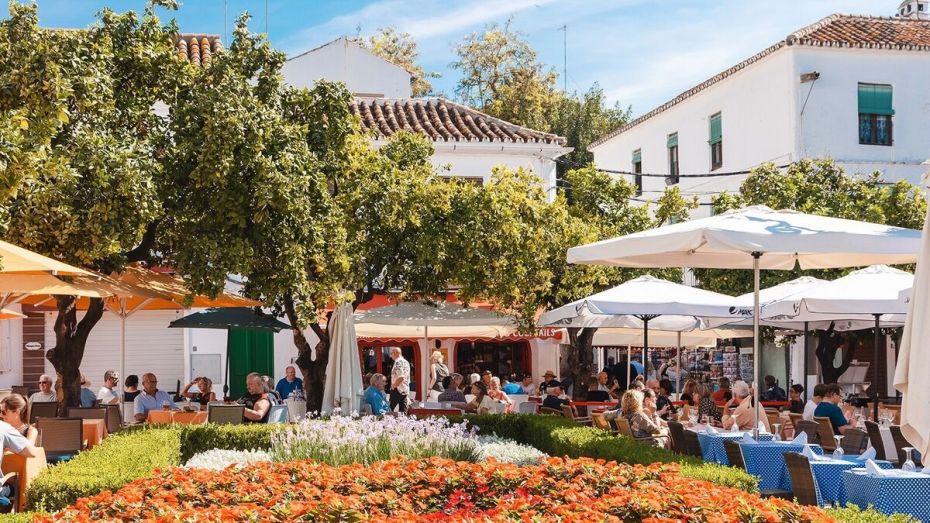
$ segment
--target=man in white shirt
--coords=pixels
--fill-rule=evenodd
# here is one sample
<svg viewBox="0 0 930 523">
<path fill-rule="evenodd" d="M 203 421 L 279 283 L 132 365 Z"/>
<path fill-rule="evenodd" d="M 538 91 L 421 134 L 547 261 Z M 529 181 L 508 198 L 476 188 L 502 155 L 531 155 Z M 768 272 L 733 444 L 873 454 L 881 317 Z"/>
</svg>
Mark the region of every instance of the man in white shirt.
<svg viewBox="0 0 930 523">
<path fill-rule="evenodd" d="M 104 385 L 99 390 L 96 396 L 101 405 L 114 404 L 120 404 L 120 396 L 115 390 L 119 381 L 119 374 L 115 371 L 109 370 L 104 373 Z"/>
<path fill-rule="evenodd" d="M 173 411 L 176 407 L 171 397 L 164 391 L 157 389 L 157 377 L 152 373 L 145 373 L 142 378 L 143 389 L 134 401 L 134 416 L 137 421 L 145 421 L 149 411 L 161 409 L 166 405 Z"/>
<path fill-rule="evenodd" d="M 56 394 L 52 389 L 52 378 L 46 374 L 42 374 L 40 377 L 38 382 L 40 391 L 32 394 L 29 399 L 29 403 L 38 402 L 53 402 L 58 400 Z"/>
<path fill-rule="evenodd" d="M 826 386 L 823 384 L 818 384 L 813 388 L 812 396 L 805 405 L 803 413 L 803 419 L 806 420 L 813 421 L 815 411 L 817 407 L 822 400 L 824 395 Z"/>
<path fill-rule="evenodd" d="M 399 412 L 406 412 L 408 402 L 410 378 L 410 367 L 409 363 L 402 355 L 400 347 L 392 347 L 390 355 L 393 360 L 393 364 L 391 372 L 390 409 L 393 411 L 396 407 Z"/>
</svg>

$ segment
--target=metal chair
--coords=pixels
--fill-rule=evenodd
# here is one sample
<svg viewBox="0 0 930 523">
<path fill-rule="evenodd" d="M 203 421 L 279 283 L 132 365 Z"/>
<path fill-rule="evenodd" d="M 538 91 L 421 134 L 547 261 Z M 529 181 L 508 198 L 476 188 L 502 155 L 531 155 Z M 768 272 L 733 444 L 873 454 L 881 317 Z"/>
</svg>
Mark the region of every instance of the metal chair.
<svg viewBox="0 0 930 523">
<path fill-rule="evenodd" d="M 102 407 L 70 407 L 67 412 L 69 418 L 76 418 L 92 420 L 105 420 L 107 411 Z"/>
<path fill-rule="evenodd" d="M 906 447 L 913 447 L 906 439 L 903 435 L 898 425 L 893 425 L 889 427 L 897 452 L 899 466 L 902 466 L 907 459 L 906 453 L 903 449 Z M 912 460 L 917 467 L 922 467 L 922 460 L 919 452 L 915 450 L 913 454 Z"/>
<path fill-rule="evenodd" d="M 814 421 L 818 423 L 818 435 L 819 443 L 825 452 L 833 452 L 836 448 L 836 441 L 834 438 L 834 431 L 830 418 L 814 416 Z"/>
<path fill-rule="evenodd" d="M 28 406 L 29 414 L 28 418 L 30 424 L 35 424 L 38 418 L 54 418 L 58 416 L 58 402 L 31 402 Z"/>
<path fill-rule="evenodd" d="M 703 453 L 701 449 L 699 438 L 696 432 L 692 431 L 683 431 L 684 437 L 684 454 L 703 459 Z"/>
<path fill-rule="evenodd" d="M 83 432 L 83 420 L 79 418 L 41 418 L 36 419 L 36 427 L 39 433 L 39 446 L 43 446 L 48 463 L 58 463 L 69 460 L 79 453 L 84 447 Z"/>
<path fill-rule="evenodd" d="M 208 422 L 220 424 L 243 424 L 245 406 L 241 405 L 208 405 Z"/>
<path fill-rule="evenodd" d="M 866 449 L 869 439 L 867 433 L 861 429 L 849 428 L 844 433 L 841 442 L 841 447 L 845 454 L 855 455 L 859 455 Z"/>
<path fill-rule="evenodd" d="M 272 405 L 269 410 L 267 419 L 266 423 L 269 424 L 284 423 L 288 423 L 288 409 L 287 405 L 280 404 L 282 405 Z"/>
<path fill-rule="evenodd" d="M 802 420 L 796 423 L 795 430 L 795 436 L 801 432 L 807 433 L 808 443 L 813 444 L 819 443 L 819 423 L 809 420 Z"/>
<path fill-rule="evenodd" d="M 723 443 L 724 447 L 730 466 L 744 470 L 746 469 L 741 450 L 738 442 L 731 440 L 724 440 Z"/>
<path fill-rule="evenodd" d="M 887 460 L 887 458 L 883 438 L 882 438 L 880 426 L 876 422 L 867 420 L 865 423 L 868 437 L 872 445 L 876 452 L 876 459 L 883 460 Z"/>
<path fill-rule="evenodd" d="M 673 421 L 668 421 L 667 423 L 669 430 L 669 434 L 671 441 L 671 447 L 674 452 L 681 454 L 685 454 L 685 432 L 683 424 Z"/>
<path fill-rule="evenodd" d="M 800 453 L 792 452 L 785 452 L 784 457 L 785 461 L 790 477 L 793 489 L 793 494 L 798 503 L 803 505 L 818 506 L 823 505 L 819 490 L 815 481 L 810 463 L 808 458 Z"/>
</svg>

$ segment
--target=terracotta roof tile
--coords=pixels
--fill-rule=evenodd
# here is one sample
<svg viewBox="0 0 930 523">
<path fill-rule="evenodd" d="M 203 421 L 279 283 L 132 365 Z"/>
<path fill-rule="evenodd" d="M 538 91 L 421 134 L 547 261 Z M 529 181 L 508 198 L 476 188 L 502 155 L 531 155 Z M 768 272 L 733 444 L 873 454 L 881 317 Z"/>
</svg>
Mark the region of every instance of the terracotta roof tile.
<svg viewBox="0 0 930 523">
<path fill-rule="evenodd" d="M 844 48 L 879 49 L 910 51 L 930 51 L 930 20 L 909 19 L 901 18 L 834 14 L 806 27 L 792 33 L 782 40 L 747 59 L 691 88 L 613 132 L 593 142 L 590 147 L 595 147 L 685 100 L 711 86 L 733 75 L 786 46 L 802 46 Z"/>
<path fill-rule="evenodd" d="M 178 57 L 191 63 L 198 66 L 209 64 L 212 55 L 223 49 L 222 43 L 219 35 L 194 34 L 187 34 L 181 33 L 177 39 L 177 47 Z"/>
<path fill-rule="evenodd" d="M 425 134 L 435 141 L 477 141 L 523 143 L 541 143 L 557 145 L 565 145 L 567 139 L 556 135 L 537 131 L 506 122 L 465 106 L 440 98 L 410 99 L 356 98 L 351 107 L 351 111 L 359 116 L 363 127 L 381 137 L 388 137 L 401 129 Z"/>
</svg>

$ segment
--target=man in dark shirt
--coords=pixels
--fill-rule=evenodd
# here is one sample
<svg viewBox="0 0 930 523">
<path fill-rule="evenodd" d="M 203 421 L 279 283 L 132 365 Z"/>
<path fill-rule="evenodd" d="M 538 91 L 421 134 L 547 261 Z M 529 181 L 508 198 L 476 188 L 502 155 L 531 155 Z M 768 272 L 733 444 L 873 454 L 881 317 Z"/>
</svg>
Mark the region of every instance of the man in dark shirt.
<svg viewBox="0 0 930 523">
<path fill-rule="evenodd" d="M 604 390 L 600 390 L 598 381 L 591 381 L 588 385 L 588 389 L 586 399 L 587 401 L 598 402 L 606 402 L 610 400 L 610 397 L 608 392 Z"/>
<path fill-rule="evenodd" d="M 771 375 L 766 375 L 764 379 L 765 385 L 765 391 L 762 395 L 762 399 L 766 401 L 787 401 L 787 395 L 785 391 L 777 385 L 775 377 Z"/>
<path fill-rule="evenodd" d="M 845 431 L 851 427 L 841 408 L 837 405 L 842 401 L 840 388 L 837 384 L 833 383 L 825 386 L 825 391 L 823 399 L 817 406 L 814 413 L 814 417 L 826 417 L 830 419 L 831 425 L 836 435 L 842 435 Z"/>
<path fill-rule="evenodd" d="M 805 402 L 801 399 L 804 389 L 802 385 L 796 383 L 791 386 L 789 390 L 789 399 L 790 403 L 789 408 L 789 412 L 797 414 L 803 414 L 805 406 Z"/>
<path fill-rule="evenodd" d="M 556 381 L 556 385 L 552 386 L 547 389 L 547 393 L 542 402 L 542 407 L 553 409 L 561 412 L 563 405 L 571 405 L 570 400 L 562 397 L 563 392 L 560 385 Z M 577 416 L 574 406 L 572 406 L 572 410 Z"/>
<path fill-rule="evenodd" d="M 542 396 L 546 395 L 548 388 L 556 386 L 561 386 L 561 383 L 557 380 L 554 372 L 550 370 L 545 373 L 542 382 L 539 387 L 539 395 Z"/>
</svg>

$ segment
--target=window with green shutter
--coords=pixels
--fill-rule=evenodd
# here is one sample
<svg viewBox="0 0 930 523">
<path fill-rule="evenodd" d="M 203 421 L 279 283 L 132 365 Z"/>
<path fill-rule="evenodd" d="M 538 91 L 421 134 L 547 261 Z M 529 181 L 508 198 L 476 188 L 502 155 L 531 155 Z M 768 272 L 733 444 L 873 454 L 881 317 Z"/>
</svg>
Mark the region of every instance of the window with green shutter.
<svg viewBox="0 0 930 523">
<path fill-rule="evenodd" d="M 679 181 L 679 168 L 678 145 L 678 133 L 677 132 L 668 135 L 667 142 L 669 170 L 668 183 L 670 184 L 677 184 Z"/>
<path fill-rule="evenodd" d="M 893 102 L 893 89 L 891 85 L 859 83 L 858 88 L 859 143 L 866 145 L 892 145 L 892 119 L 894 115 Z"/>
<path fill-rule="evenodd" d="M 716 113 L 709 118 L 709 142 L 711 161 L 711 170 L 719 169 L 722 165 L 722 124 L 721 113 Z"/>
<path fill-rule="evenodd" d="M 634 177 L 634 184 L 636 188 L 636 196 L 641 196 L 643 192 L 643 183 L 642 170 L 641 149 L 638 149 L 632 152 L 632 162 Z"/>
</svg>

